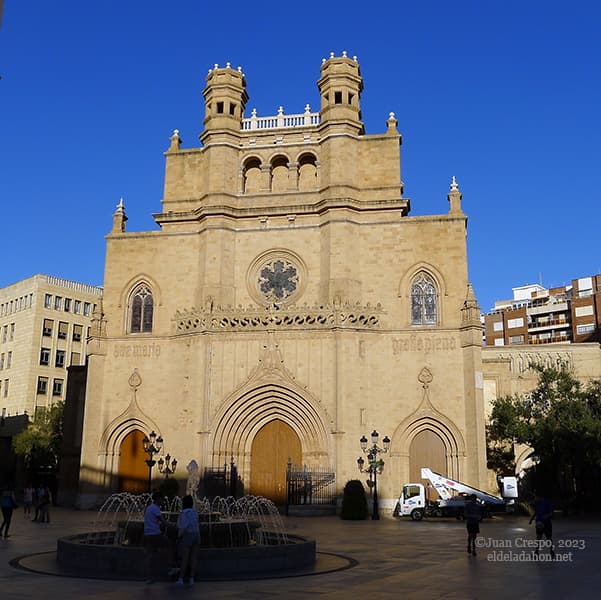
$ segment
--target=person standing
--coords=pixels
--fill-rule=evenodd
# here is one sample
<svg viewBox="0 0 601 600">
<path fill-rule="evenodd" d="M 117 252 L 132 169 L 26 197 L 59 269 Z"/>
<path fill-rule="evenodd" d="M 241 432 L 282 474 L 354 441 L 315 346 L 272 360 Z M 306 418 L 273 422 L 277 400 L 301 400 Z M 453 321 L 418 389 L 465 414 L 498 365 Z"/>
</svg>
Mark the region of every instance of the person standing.
<svg viewBox="0 0 601 600">
<path fill-rule="evenodd" d="M 154 583 L 156 574 L 159 569 L 159 552 L 163 545 L 163 531 L 166 526 L 165 521 L 160 509 L 160 504 L 163 496 L 158 492 L 152 493 L 152 501 L 146 509 L 144 515 L 144 542 L 146 553 L 146 572 L 147 578 L 146 583 L 150 584 Z"/>
<path fill-rule="evenodd" d="M 40 515 L 40 504 L 44 495 L 44 486 L 41 484 L 39 484 L 34 493 L 34 499 L 35 515 L 31 522 L 38 522 Z"/>
<path fill-rule="evenodd" d="M 17 507 L 17 503 L 15 497 L 12 487 L 8 484 L 2 492 L 0 496 L 0 505 L 3 517 L 3 521 L 0 527 L 0 538 L 2 534 L 4 530 L 4 538 L 9 538 L 9 533 L 8 533 L 12 517 L 13 510 Z"/>
<path fill-rule="evenodd" d="M 197 512 L 193 507 L 193 497 L 187 494 L 182 501 L 182 511 L 178 519 L 178 540 L 182 556 L 180 574 L 178 579 L 175 584 L 179 586 L 184 585 L 184 579 L 189 569 L 189 576 L 188 585 L 193 585 L 194 581 L 197 558 L 200 541 L 199 516 Z"/>
<path fill-rule="evenodd" d="M 35 491 L 31 483 L 28 483 L 23 492 L 24 506 L 24 517 L 26 518 L 31 516 L 31 512 L 33 504 L 33 500 Z"/>
<path fill-rule="evenodd" d="M 47 486 L 40 486 L 40 488 L 38 491 L 38 507 L 39 521 L 43 523 L 50 523 L 50 514 L 49 512 L 52 499 L 50 488 Z M 38 518 L 37 514 L 35 518 Z"/>
<path fill-rule="evenodd" d="M 480 531 L 479 526 L 483 516 L 481 505 L 478 503 L 476 495 L 472 494 L 466 503 L 464 509 L 464 517 L 466 522 L 467 534 L 467 553 L 476 556 L 476 540 L 477 536 Z"/>
<path fill-rule="evenodd" d="M 556 558 L 552 538 L 552 524 L 553 508 L 551 502 L 541 494 L 536 494 L 533 506 L 534 512 L 530 519 L 529 524 L 535 520 L 535 524 L 537 545 L 535 552 L 536 556 L 539 554 L 542 537 L 544 536 L 550 546 L 550 554 L 552 559 Z"/>
</svg>

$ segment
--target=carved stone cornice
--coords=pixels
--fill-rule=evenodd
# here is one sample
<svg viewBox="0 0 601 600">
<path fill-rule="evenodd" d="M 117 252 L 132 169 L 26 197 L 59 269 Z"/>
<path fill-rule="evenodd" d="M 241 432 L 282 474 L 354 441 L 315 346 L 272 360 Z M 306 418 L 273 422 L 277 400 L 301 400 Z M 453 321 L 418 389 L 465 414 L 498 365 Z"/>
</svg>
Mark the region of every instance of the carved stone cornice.
<svg viewBox="0 0 601 600">
<path fill-rule="evenodd" d="M 350 329 L 366 329 L 370 330 L 379 328 L 381 316 L 384 312 L 381 305 L 343 303 L 334 305 L 296 305 L 266 308 L 254 306 L 242 307 L 221 307 L 209 306 L 202 308 L 183 309 L 176 311 L 172 321 L 176 334 L 183 334 L 201 332 L 236 331 L 281 330 L 331 329 L 335 328 Z"/>
</svg>

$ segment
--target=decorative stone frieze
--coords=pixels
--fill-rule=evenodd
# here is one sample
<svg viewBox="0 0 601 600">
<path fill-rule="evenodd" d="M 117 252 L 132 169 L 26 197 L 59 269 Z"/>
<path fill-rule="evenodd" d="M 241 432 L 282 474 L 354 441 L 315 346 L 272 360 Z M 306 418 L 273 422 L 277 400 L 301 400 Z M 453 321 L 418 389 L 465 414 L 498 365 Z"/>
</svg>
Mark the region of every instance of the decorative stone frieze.
<svg viewBox="0 0 601 600">
<path fill-rule="evenodd" d="M 380 325 L 381 316 L 384 312 L 380 304 L 373 306 L 369 304 L 364 305 L 347 303 L 333 306 L 312 306 L 306 305 L 298 306 L 259 308 L 254 306 L 233 308 L 210 307 L 178 310 L 172 320 L 177 334 L 210 331 L 239 330 L 302 329 L 328 329 L 334 327 L 353 329 L 377 329 Z"/>
</svg>

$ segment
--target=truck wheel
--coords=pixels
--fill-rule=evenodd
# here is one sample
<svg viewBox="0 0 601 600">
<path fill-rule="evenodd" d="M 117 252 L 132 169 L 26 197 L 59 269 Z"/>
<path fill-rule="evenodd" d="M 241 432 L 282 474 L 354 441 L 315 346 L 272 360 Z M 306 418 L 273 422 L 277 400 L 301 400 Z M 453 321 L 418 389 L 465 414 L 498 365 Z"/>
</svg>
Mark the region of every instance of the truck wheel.
<svg viewBox="0 0 601 600">
<path fill-rule="evenodd" d="M 417 521 L 421 521 L 423 518 L 423 511 L 420 509 L 415 509 L 411 512 L 411 516 L 412 520 Z"/>
</svg>

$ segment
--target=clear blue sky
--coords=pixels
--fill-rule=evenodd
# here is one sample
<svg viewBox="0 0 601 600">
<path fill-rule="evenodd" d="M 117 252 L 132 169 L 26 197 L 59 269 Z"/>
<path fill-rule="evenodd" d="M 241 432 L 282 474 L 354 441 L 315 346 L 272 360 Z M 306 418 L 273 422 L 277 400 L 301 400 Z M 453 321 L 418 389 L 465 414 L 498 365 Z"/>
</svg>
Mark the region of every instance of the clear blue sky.
<svg viewBox="0 0 601 600">
<path fill-rule="evenodd" d="M 359 58 L 365 85 L 361 103 L 367 133 L 383 132 L 389 111 L 396 112 L 402 137 L 402 176 L 414 215 L 446 213 L 448 185 L 455 174 L 463 195 L 463 209 L 469 215 L 468 244 L 470 277 L 483 310 L 489 310 L 496 299 L 511 297 L 511 287 L 541 281 L 547 286 L 567 284 L 572 278 L 600 272 L 601 70 L 601 3 L 596 0 L 565 2 L 550 0 L 435 0 L 383 2 L 326 2 L 322 3 L 159 1 L 5 0 L 0 40 L 0 193 L 3 221 L 0 236 L 0 287 L 39 272 L 102 285 L 105 241 L 119 197 L 125 197 L 129 231 L 157 229 L 150 214 L 161 211 L 164 156 L 172 129 L 179 128 L 186 147 L 198 146 L 204 112 L 202 92 L 207 71 L 215 63 L 243 66 L 250 96 L 246 114 L 255 106 L 260 116 L 275 114 L 280 103 L 287 113 L 300 113 L 307 102 L 318 109 L 317 81 L 322 57 L 345 50 Z"/>
</svg>

